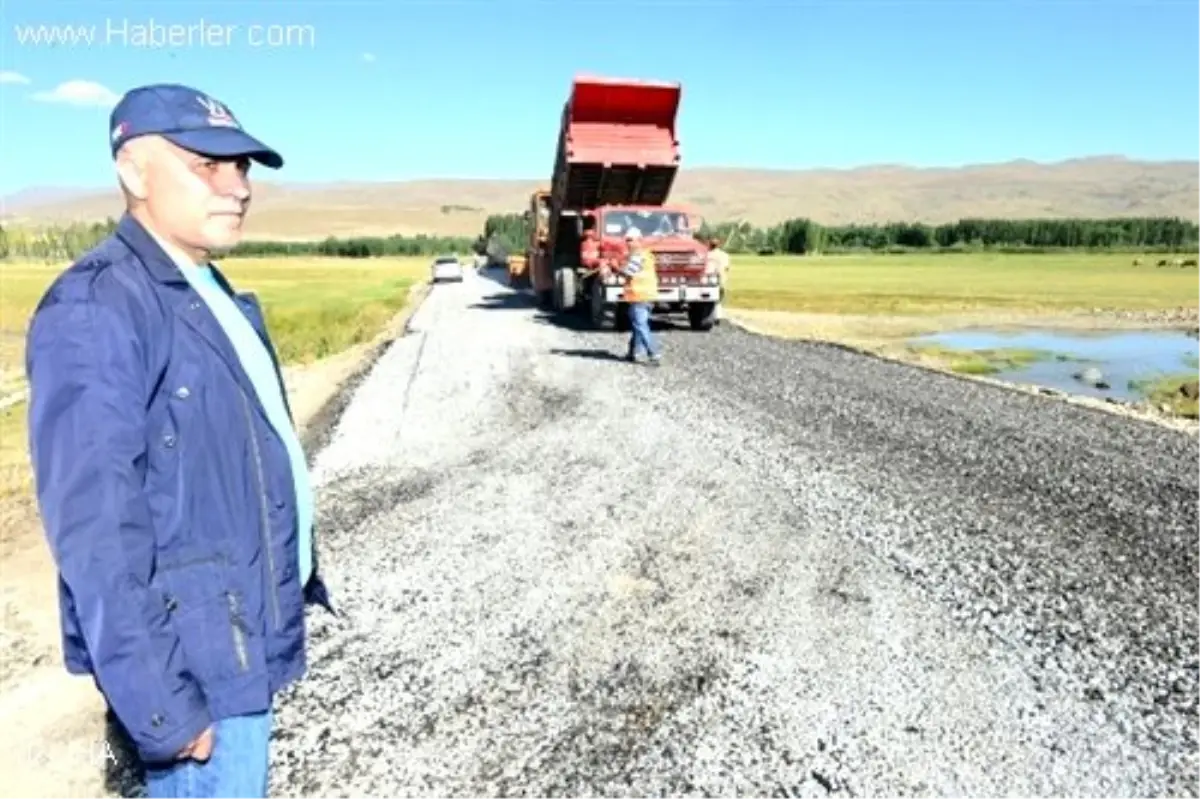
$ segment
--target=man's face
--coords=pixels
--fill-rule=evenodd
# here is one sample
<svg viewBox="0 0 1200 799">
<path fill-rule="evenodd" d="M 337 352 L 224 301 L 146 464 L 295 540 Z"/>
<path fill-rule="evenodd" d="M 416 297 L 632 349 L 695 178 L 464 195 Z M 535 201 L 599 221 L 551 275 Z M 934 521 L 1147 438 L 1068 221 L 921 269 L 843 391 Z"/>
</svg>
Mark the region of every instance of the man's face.
<svg viewBox="0 0 1200 799">
<path fill-rule="evenodd" d="M 626 244 L 630 252 L 635 253 L 640 251 L 641 247 L 641 242 L 640 238 L 634 237 L 626 238 Z"/>
<path fill-rule="evenodd" d="M 193 153 L 162 139 L 160 147 L 156 147 L 144 173 L 147 209 L 160 227 L 162 233 L 191 248 L 207 252 L 229 250 L 241 240 L 244 219 L 250 203 L 251 194 L 248 176 L 250 162 L 248 158 L 219 159 Z"/>
</svg>

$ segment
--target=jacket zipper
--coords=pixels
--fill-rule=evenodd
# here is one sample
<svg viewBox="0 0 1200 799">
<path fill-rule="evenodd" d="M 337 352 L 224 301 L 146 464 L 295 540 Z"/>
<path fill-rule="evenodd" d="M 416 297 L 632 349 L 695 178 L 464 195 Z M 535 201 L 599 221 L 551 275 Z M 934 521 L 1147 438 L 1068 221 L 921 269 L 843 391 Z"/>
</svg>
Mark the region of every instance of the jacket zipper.
<svg viewBox="0 0 1200 799">
<path fill-rule="evenodd" d="M 240 668 L 243 672 L 247 670 L 249 666 L 246 647 L 245 635 L 242 629 L 242 620 L 236 595 L 230 590 L 226 595 L 229 608 L 231 626 L 236 654 Z"/>
<path fill-rule="evenodd" d="M 262 537 L 268 565 L 270 580 L 269 590 L 273 613 L 274 630 L 278 630 L 281 616 L 278 597 L 273 550 L 271 546 L 268 508 L 265 492 L 261 457 L 258 440 L 255 432 L 248 398 L 243 390 L 241 394 L 244 412 L 253 452 L 259 493 Z"/>
</svg>

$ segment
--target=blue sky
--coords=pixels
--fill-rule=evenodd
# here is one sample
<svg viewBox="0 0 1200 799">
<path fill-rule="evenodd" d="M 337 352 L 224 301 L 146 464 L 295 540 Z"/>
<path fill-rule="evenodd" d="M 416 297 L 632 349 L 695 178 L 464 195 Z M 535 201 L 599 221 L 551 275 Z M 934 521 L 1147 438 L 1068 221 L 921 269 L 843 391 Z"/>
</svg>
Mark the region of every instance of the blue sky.
<svg viewBox="0 0 1200 799">
<path fill-rule="evenodd" d="M 195 85 L 229 105 L 247 129 L 281 151 L 288 162 L 277 179 L 315 181 L 441 177 L 548 178 L 561 106 L 576 72 L 677 80 L 684 84 L 680 126 L 685 166 L 840 168 L 880 163 L 952 165 L 1026 158 L 1042 161 L 1101 154 L 1153 159 L 1200 158 L 1200 98 L 1196 0 L 1151 2 L 978 0 L 974 2 L 814 0 L 501 0 L 270 2 L 261 0 L 149 1 L 4 0 L 0 36 L 0 194 L 31 185 L 109 186 L 113 179 L 107 146 L 108 114 L 114 96 L 138 84 L 169 81 Z M 224 37 L 160 47 L 138 47 L 120 35 L 151 25 L 222 26 Z M 92 44 L 64 43 L 64 26 L 94 27 Z M 52 47 L 44 39 L 56 25 L 59 42 Z"/>
</svg>

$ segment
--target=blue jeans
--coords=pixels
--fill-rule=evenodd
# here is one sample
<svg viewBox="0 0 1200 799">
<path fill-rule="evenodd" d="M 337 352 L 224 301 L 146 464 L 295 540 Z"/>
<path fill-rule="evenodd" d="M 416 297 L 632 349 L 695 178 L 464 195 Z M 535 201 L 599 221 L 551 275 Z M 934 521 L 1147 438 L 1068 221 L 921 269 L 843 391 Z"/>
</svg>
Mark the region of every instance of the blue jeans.
<svg viewBox="0 0 1200 799">
<path fill-rule="evenodd" d="M 635 358 L 643 354 L 657 359 L 660 355 L 660 351 L 651 331 L 649 322 L 651 306 L 649 303 L 629 303 L 629 310 L 631 329 L 631 337 L 629 347 L 629 355 Z"/>
<path fill-rule="evenodd" d="M 268 784 L 269 745 L 272 719 L 271 712 L 221 719 L 216 723 L 212 752 L 208 762 L 202 763 L 192 760 L 146 765 L 146 790 L 149 797 L 266 797 Z"/>
</svg>

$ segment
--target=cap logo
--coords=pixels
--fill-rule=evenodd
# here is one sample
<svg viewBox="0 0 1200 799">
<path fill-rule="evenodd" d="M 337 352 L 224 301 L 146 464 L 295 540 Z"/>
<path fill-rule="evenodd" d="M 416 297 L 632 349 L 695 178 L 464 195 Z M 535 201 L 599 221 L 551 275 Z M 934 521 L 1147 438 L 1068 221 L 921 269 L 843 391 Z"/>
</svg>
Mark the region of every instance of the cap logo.
<svg viewBox="0 0 1200 799">
<path fill-rule="evenodd" d="M 114 127 L 111 132 L 111 141 L 115 143 L 125 133 L 128 128 L 128 123 L 124 122 L 121 122 Z"/>
<path fill-rule="evenodd" d="M 208 123 L 214 126 L 239 127 L 237 122 L 226 108 L 221 103 L 204 96 L 197 98 L 199 103 L 205 108 L 208 113 Z"/>
</svg>

